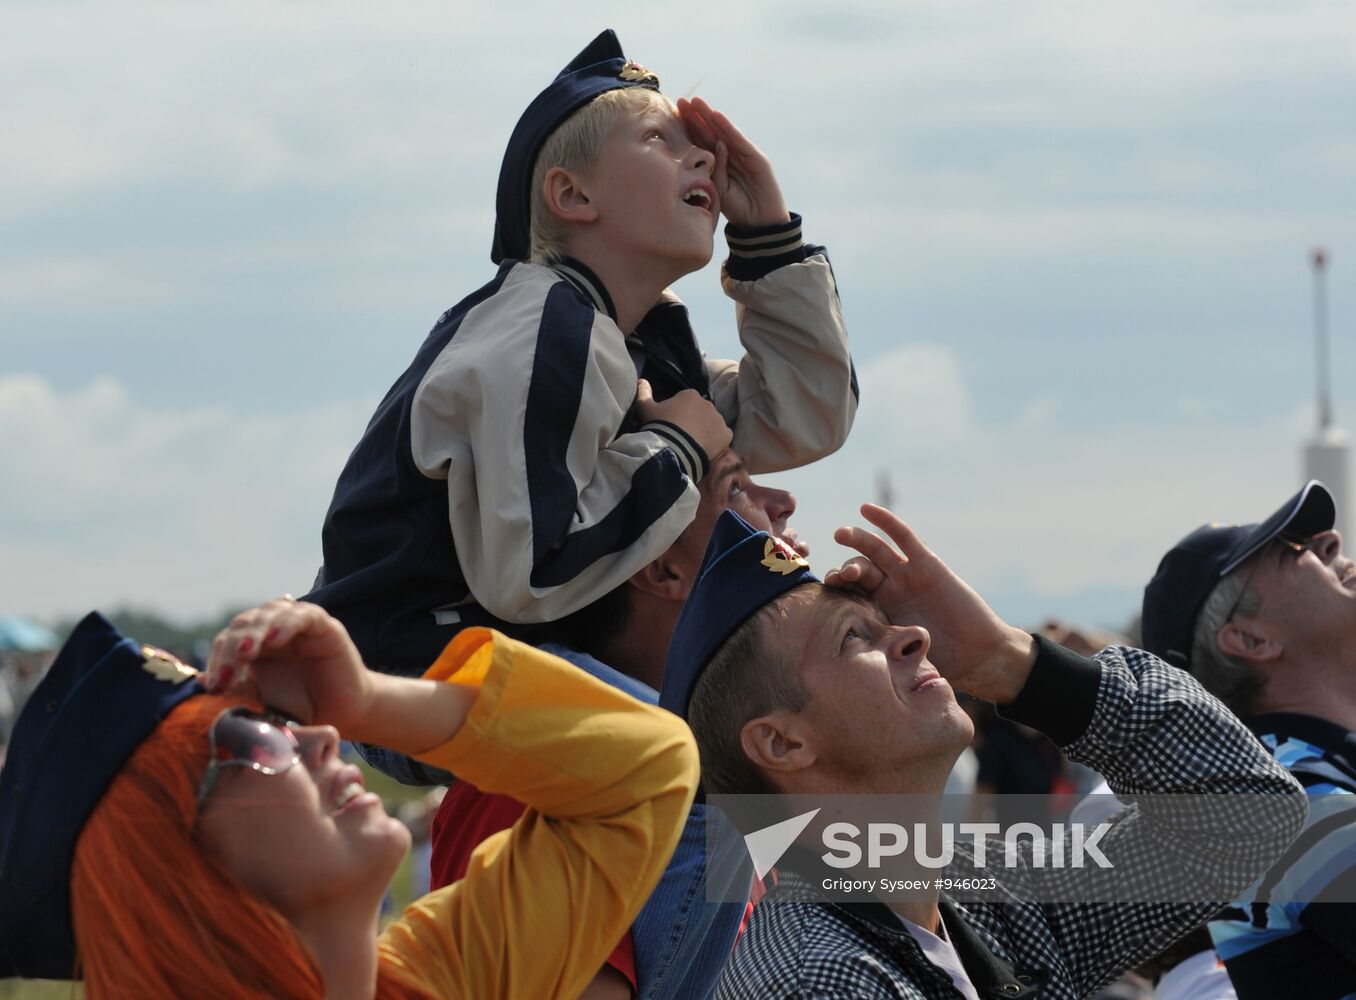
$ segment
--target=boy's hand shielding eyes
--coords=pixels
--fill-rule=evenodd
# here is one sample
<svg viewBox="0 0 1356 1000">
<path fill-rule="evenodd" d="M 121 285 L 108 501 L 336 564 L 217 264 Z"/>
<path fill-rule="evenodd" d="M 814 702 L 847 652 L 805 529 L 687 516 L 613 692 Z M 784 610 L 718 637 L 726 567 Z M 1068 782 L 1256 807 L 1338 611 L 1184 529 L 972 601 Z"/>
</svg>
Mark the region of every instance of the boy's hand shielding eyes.
<svg viewBox="0 0 1356 1000">
<path fill-rule="evenodd" d="M 729 222 L 737 226 L 764 227 L 789 221 L 790 216 L 768 158 L 723 115 L 700 98 L 680 98 L 677 102 L 678 112 L 692 142 L 712 152 L 716 156 L 711 180 L 716 186 L 722 212 Z"/>
</svg>

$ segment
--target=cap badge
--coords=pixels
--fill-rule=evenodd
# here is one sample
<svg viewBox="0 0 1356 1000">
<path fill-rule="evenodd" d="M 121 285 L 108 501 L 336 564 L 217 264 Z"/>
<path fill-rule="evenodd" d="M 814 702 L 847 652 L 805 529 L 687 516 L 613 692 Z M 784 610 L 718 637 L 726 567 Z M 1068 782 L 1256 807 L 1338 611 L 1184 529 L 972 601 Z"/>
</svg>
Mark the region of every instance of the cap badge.
<svg viewBox="0 0 1356 1000">
<path fill-rule="evenodd" d="M 167 652 L 144 644 L 140 650 L 145 661 L 141 668 L 157 679 L 169 682 L 176 685 L 183 683 L 198 676 L 198 672 Z"/>
<path fill-rule="evenodd" d="M 809 563 L 797 553 L 786 543 L 779 538 L 769 537 L 764 545 L 764 557 L 760 563 L 773 572 L 788 575 L 800 568 L 808 568 Z"/>
<path fill-rule="evenodd" d="M 640 64 L 632 60 L 628 60 L 623 65 L 618 75 L 621 80 L 628 82 L 651 82 L 657 86 L 659 82 L 657 75 L 652 71 Z"/>
</svg>

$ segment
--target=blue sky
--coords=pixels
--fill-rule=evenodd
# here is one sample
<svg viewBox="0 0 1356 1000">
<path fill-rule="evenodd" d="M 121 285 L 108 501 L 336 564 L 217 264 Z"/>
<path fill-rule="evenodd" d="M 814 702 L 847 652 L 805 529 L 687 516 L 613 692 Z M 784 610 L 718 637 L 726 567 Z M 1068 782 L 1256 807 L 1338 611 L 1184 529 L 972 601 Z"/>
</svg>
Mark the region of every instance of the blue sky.
<svg viewBox="0 0 1356 1000">
<path fill-rule="evenodd" d="M 319 524 L 337 473 L 373 407 L 441 311 L 488 278 L 493 191 L 502 147 L 522 106 L 601 27 L 616 27 L 629 54 L 657 71 L 671 96 L 699 92 L 728 113 L 772 158 L 789 201 L 834 259 L 863 386 L 863 410 L 848 446 L 822 464 L 777 478 L 800 495 L 799 525 L 823 566 L 841 555 L 829 536 L 888 471 L 897 509 L 1007 617 L 1029 625 L 1052 613 L 1095 624 L 1122 625 L 1165 547 L 1200 522 L 1264 517 L 1299 483 L 1298 446 L 1313 425 L 1309 248 L 1328 245 L 1337 422 L 1356 426 L 1353 277 L 1356 273 L 1356 13 L 1345 3 L 746 3 L 689 14 L 596 4 L 517 4 L 509 14 L 478 4 L 96 4 L 7 2 L 0 13 L 0 611 L 48 618 L 131 603 L 186 618 L 307 586 L 319 561 Z M 739 349 L 714 265 L 678 283 L 709 352 L 729 357 Z"/>
</svg>

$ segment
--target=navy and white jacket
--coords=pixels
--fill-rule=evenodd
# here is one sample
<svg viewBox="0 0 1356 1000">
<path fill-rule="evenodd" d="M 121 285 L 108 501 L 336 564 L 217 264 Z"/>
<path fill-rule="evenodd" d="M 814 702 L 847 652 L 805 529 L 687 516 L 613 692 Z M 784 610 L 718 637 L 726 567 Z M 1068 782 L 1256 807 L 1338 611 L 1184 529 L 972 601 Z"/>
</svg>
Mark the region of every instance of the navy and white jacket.
<svg viewBox="0 0 1356 1000">
<path fill-rule="evenodd" d="M 648 379 L 658 400 L 690 387 L 709 397 L 733 430 L 733 445 L 754 473 L 804 465 L 836 450 L 846 438 L 856 409 L 857 388 L 833 273 L 823 249 L 802 244 L 799 216 L 787 224 L 758 230 L 726 229 L 731 251 L 722 275 L 723 290 L 734 300 L 744 356 L 740 361 L 707 361 L 700 352 L 681 302 L 667 293 L 629 338 L 619 329 L 607 290 L 583 264 L 568 260 L 554 266 L 507 260 L 490 282 L 442 315 L 410 365 L 387 393 L 340 476 L 323 528 L 324 564 L 310 599 L 342 619 L 370 666 L 402 673 L 421 673 L 457 629 L 470 622 L 503 626 L 556 621 L 602 597 L 668 548 L 694 517 L 708 458 L 684 431 L 666 422 L 641 426 L 632 413 L 638 375 Z"/>
</svg>

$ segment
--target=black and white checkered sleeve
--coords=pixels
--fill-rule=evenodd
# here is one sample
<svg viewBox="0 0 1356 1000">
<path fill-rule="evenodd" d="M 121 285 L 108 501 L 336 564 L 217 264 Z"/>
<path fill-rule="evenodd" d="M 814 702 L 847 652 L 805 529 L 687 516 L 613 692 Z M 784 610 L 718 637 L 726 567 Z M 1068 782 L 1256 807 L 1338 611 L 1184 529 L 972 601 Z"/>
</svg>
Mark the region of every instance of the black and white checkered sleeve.
<svg viewBox="0 0 1356 1000">
<path fill-rule="evenodd" d="M 1070 978 L 1090 990 L 1190 930 L 1235 896 L 1280 855 L 1302 826 L 1308 810 L 1302 790 L 1238 719 L 1187 674 L 1140 650 L 1112 646 L 1094 657 L 1101 674 L 1091 721 L 1082 735 L 1061 747 L 1069 757 L 1102 773 L 1122 801 L 1135 803 L 1122 813 L 1101 843 L 1113 867 L 1060 872 L 1044 889 L 1064 899 L 1083 898 L 1089 903 L 1050 903 L 1029 918 L 1046 922 Z"/>
</svg>

